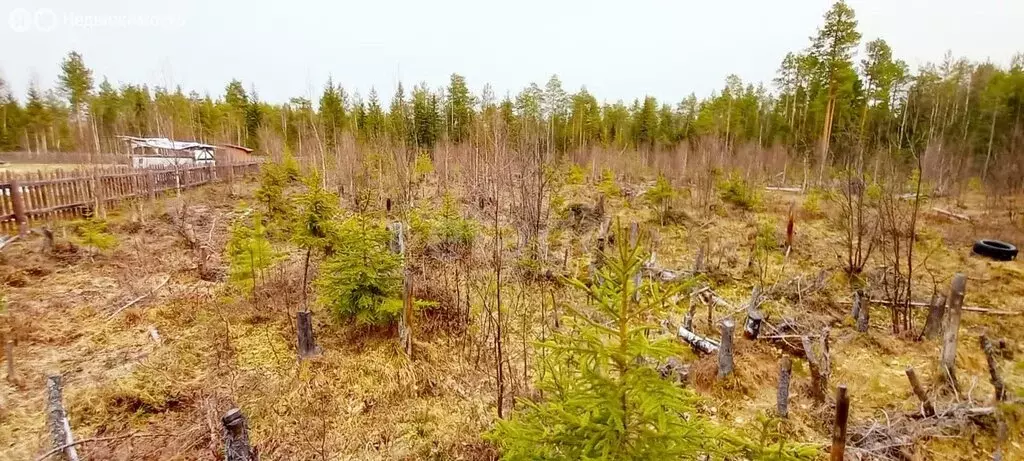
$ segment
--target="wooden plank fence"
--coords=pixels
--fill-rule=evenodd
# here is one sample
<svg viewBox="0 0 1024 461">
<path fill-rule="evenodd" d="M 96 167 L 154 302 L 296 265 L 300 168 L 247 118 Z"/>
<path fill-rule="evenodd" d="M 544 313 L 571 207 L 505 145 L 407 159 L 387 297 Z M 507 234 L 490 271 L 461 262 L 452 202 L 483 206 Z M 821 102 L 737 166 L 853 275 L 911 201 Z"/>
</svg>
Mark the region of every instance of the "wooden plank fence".
<svg viewBox="0 0 1024 461">
<path fill-rule="evenodd" d="M 259 163 L 227 164 L 185 166 L 157 169 L 139 169 L 122 166 L 90 168 L 70 171 L 56 170 L 48 172 L 24 173 L 16 174 L 8 171 L 0 175 L 0 234 L 12 234 L 25 233 L 31 227 L 55 220 L 73 219 L 92 216 L 96 209 L 104 210 L 111 209 L 131 199 L 155 199 L 159 194 L 169 191 L 179 191 L 219 181 L 233 182 L 235 178 L 256 174 L 259 170 Z"/>
</svg>

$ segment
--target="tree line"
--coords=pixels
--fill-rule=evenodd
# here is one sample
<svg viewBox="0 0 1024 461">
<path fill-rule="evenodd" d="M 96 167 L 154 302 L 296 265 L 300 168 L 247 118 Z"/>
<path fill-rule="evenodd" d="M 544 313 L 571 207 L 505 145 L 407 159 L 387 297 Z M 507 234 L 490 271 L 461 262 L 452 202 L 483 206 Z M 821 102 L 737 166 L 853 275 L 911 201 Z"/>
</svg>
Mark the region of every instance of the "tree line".
<svg viewBox="0 0 1024 461">
<path fill-rule="evenodd" d="M 347 138 L 357 143 L 430 150 L 441 144 L 493 144 L 496 130 L 515 151 L 557 155 L 601 147 L 618 149 L 663 150 L 714 138 L 730 153 L 747 146 L 759 149 L 782 147 L 793 157 L 818 165 L 819 180 L 828 165 L 870 166 L 872 162 L 908 162 L 935 150 L 940 160 L 987 177 L 993 161 L 1003 155 L 1017 161 L 1024 139 L 1021 115 L 1024 102 L 1024 54 L 1017 54 L 1008 65 L 957 58 L 948 52 L 942 61 L 911 70 L 882 37 L 866 41 L 858 31 L 855 12 L 842 0 L 830 8 L 805 49 L 786 54 L 771 85 L 743 81 L 738 75 L 728 75 L 723 87 L 702 99 L 693 94 L 675 103 L 648 96 L 631 101 L 602 102 L 584 87 L 570 94 L 555 74 L 542 86 L 532 83 L 517 93 L 498 98 L 488 84 L 479 95 L 470 91 L 465 77 L 453 73 L 447 86 L 434 89 L 424 82 L 408 88 L 400 82 L 386 108 L 374 87 L 364 96 L 328 79 L 317 102 L 298 96 L 280 104 L 261 100 L 256 89 L 233 79 L 220 96 L 143 84 L 113 85 L 105 76 L 98 82 L 79 53 L 71 51 L 63 61 L 55 88 L 45 89 L 33 81 L 23 99 L 15 97 L 0 79 L 0 151 L 118 151 L 117 135 L 160 136 L 201 141 L 244 144 L 256 148 L 284 147 L 298 153 L 312 149 L 336 150 Z"/>
</svg>

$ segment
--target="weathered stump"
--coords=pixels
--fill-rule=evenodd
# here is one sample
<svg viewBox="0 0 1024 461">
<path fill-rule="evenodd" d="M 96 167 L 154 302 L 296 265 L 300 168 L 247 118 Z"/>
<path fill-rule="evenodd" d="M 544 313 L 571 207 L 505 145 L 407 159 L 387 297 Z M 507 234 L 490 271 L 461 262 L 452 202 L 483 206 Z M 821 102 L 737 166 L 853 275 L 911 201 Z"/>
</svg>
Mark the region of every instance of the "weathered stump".
<svg viewBox="0 0 1024 461">
<path fill-rule="evenodd" d="M 5 354 L 7 377 L 8 382 L 15 382 L 14 356 L 14 344 L 12 340 L 7 340 L 5 343 Z"/>
<path fill-rule="evenodd" d="M 967 278 L 965 274 L 957 273 L 953 279 L 951 286 L 949 300 L 943 328 L 943 342 L 940 360 L 940 372 L 946 379 L 947 384 L 955 390 L 959 390 L 955 363 L 959 326 L 966 287 Z"/>
<path fill-rule="evenodd" d="M 802 343 L 808 364 L 811 377 L 811 381 L 810 392 L 811 396 L 817 404 L 824 404 L 828 386 L 828 380 L 830 372 L 830 363 L 828 342 L 829 330 L 826 328 L 819 339 L 820 350 L 816 352 L 810 338 L 806 336 L 802 337 Z"/>
<path fill-rule="evenodd" d="M 62 376 L 57 374 L 48 376 L 47 383 L 47 421 L 51 436 L 52 445 L 54 449 L 60 450 L 65 460 L 72 461 L 78 461 L 78 455 L 74 445 L 74 441 L 66 411 L 63 405 L 62 386 Z"/>
<path fill-rule="evenodd" d="M 733 353 L 733 334 L 735 325 L 733 321 L 729 320 L 725 320 L 720 324 L 721 336 L 720 346 L 718 352 L 718 377 L 723 378 L 732 374 L 734 370 Z"/>
<path fill-rule="evenodd" d="M 788 403 L 791 377 L 792 367 L 792 361 L 789 356 L 784 356 L 780 361 L 780 370 L 777 394 L 777 412 L 779 417 L 784 418 L 788 418 Z"/>
<path fill-rule="evenodd" d="M 763 313 L 759 308 L 762 300 L 761 289 L 759 286 L 755 286 L 752 291 L 752 294 L 746 310 L 747 315 L 744 324 L 744 337 L 750 340 L 756 339 L 759 335 L 761 327 L 765 317 Z"/>
<path fill-rule="evenodd" d="M 862 290 L 857 290 L 854 294 L 854 302 L 855 306 L 854 308 L 857 313 L 856 320 L 856 328 L 858 332 L 865 333 L 868 331 L 869 327 L 870 313 L 868 301 Z"/>
<path fill-rule="evenodd" d="M 996 357 L 995 349 L 987 336 L 983 334 L 979 337 L 979 342 L 985 354 L 991 382 L 995 391 L 995 400 L 998 402 L 1004 401 L 1006 396 L 1006 386 L 1000 374 Z"/>
<path fill-rule="evenodd" d="M 917 398 L 922 402 L 924 414 L 927 418 L 935 415 L 935 410 L 933 405 L 919 380 L 913 367 L 908 367 L 905 371 L 913 391 Z"/>
<path fill-rule="evenodd" d="M 764 314 L 759 309 L 747 310 L 747 315 L 744 327 L 744 337 L 750 340 L 754 340 L 759 336 L 760 330 L 764 320 Z"/>
<path fill-rule="evenodd" d="M 247 420 L 238 408 L 231 408 L 222 418 L 223 432 L 223 436 L 225 443 L 225 461 L 251 461 L 257 459 L 250 444 L 248 432 Z"/>
<path fill-rule="evenodd" d="M 837 387 L 836 398 L 836 410 L 830 456 L 831 461 L 843 461 L 847 435 L 847 425 L 849 413 L 849 399 L 846 385 L 841 385 Z"/>
<path fill-rule="evenodd" d="M 693 261 L 693 275 L 697 276 L 701 274 L 705 273 L 705 250 L 704 252 L 702 244 L 697 250 L 697 254 Z"/>
<path fill-rule="evenodd" d="M 388 228 L 391 233 L 391 238 L 389 242 L 389 247 L 392 253 L 405 256 L 405 240 L 403 223 L 395 221 L 388 224 Z"/>
<path fill-rule="evenodd" d="M 406 270 L 403 286 L 403 309 L 399 323 L 399 330 L 400 348 L 411 360 L 413 352 L 412 317 L 413 299 L 412 295 L 413 289 L 413 281 L 412 274 Z"/>
<path fill-rule="evenodd" d="M 297 313 L 297 329 L 298 351 L 300 359 L 304 359 L 319 355 L 319 349 L 316 344 L 313 329 L 311 312 L 307 311 L 301 311 Z"/>
<path fill-rule="evenodd" d="M 697 303 L 691 298 L 689 301 L 689 308 L 687 312 L 684 317 L 683 325 L 686 330 L 693 330 L 693 320 L 695 316 L 697 308 Z"/>
<path fill-rule="evenodd" d="M 942 323 L 946 307 L 946 297 L 940 293 L 935 293 L 932 298 L 926 322 L 921 334 L 921 339 L 934 339 L 938 337 L 942 330 Z"/>
</svg>

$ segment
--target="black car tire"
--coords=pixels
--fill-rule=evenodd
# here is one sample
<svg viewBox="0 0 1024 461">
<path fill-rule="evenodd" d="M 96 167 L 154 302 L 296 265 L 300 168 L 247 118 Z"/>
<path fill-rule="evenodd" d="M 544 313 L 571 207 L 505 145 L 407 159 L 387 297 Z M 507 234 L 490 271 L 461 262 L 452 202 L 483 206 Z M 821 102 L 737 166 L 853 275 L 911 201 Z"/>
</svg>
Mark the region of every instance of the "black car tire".
<svg viewBox="0 0 1024 461">
<path fill-rule="evenodd" d="M 1017 247 L 1011 244 L 1005 242 L 994 240 L 983 239 L 974 243 L 973 248 L 973 253 L 1001 261 L 1009 261 L 1015 259 L 1018 253 Z"/>
</svg>

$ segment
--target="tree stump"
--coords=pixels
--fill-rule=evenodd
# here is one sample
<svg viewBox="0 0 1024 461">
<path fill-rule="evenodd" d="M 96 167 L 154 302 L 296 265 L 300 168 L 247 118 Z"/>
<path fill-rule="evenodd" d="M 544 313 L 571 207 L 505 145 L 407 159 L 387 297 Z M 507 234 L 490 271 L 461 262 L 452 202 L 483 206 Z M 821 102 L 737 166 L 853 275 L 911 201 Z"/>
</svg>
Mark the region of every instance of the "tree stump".
<svg viewBox="0 0 1024 461">
<path fill-rule="evenodd" d="M 12 340 L 7 340 L 5 343 L 5 358 L 6 362 L 7 378 L 8 382 L 15 383 L 14 355 L 14 344 Z"/>
<path fill-rule="evenodd" d="M 225 461 L 251 461 L 257 459 L 250 445 L 248 434 L 247 420 L 238 408 L 232 408 L 222 417 L 223 433 L 223 438 L 225 442 Z"/>
<path fill-rule="evenodd" d="M 836 410 L 830 456 L 830 461 L 843 461 L 847 435 L 847 427 L 849 412 L 849 399 L 846 385 L 841 385 L 837 387 L 836 398 Z"/>
<path fill-rule="evenodd" d="M 913 391 L 917 398 L 922 402 L 924 414 L 927 418 L 935 415 L 935 410 L 933 405 L 919 380 L 913 367 L 908 367 L 905 371 Z"/>
<path fill-rule="evenodd" d="M 808 364 L 811 377 L 810 393 L 816 404 L 824 404 L 828 385 L 828 379 L 830 372 L 830 363 L 828 345 L 828 340 L 829 330 L 826 328 L 819 339 L 820 347 L 820 351 L 815 352 L 811 339 L 806 336 L 802 337 L 802 343 Z"/>
<path fill-rule="evenodd" d="M 764 318 L 764 315 L 759 309 L 747 310 L 747 315 L 744 327 L 744 337 L 750 340 L 755 340 L 759 335 Z"/>
<path fill-rule="evenodd" d="M 74 440 L 63 403 L 62 388 L 62 376 L 58 374 L 48 376 L 47 383 L 47 423 L 50 431 L 53 448 L 60 450 L 64 458 L 69 461 L 75 461 L 79 460 L 77 452 L 73 444 Z"/>
<path fill-rule="evenodd" d="M 854 294 L 854 309 L 857 314 L 855 318 L 856 320 L 856 328 L 858 332 L 864 333 L 868 332 L 870 315 L 868 300 L 864 295 L 863 290 L 857 290 Z"/>
<path fill-rule="evenodd" d="M 733 334 L 735 325 L 733 321 L 729 320 L 725 320 L 720 324 L 721 332 L 721 340 L 718 352 L 718 377 L 723 378 L 732 374 L 734 370 L 733 353 Z"/>
<path fill-rule="evenodd" d="M 319 355 L 320 351 L 315 342 L 315 338 L 312 325 L 312 319 L 311 312 L 307 311 L 301 311 L 297 313 L 297 334 L 299 358 L 304 359 Z"/>
<path fill-rule="evenodd" d="M 790 386 L 792 366 L 792 362 L 789 356 L 784 356 L 780 361 L 780 370 L 777 394 L 777 412 L 779 417 L 784 418 L 788 418 L 788 402 Z"/>
<path fill-rule="evenodd" d="M 750 340 L 756 339 L 759 335 L 761 327 L 765 317 L 763 313 L 759 308 L 762 299 L 760 286 L 755 286 L 752 291 L 751 298 L 747 306 L 747 315 L 744 324 L 744 337 Z"/>
<path fill-rule="evenodd" d="M 995 349 L 987 336 L 983 334 L 979 338 L 979 342 L 985 354 L 991 382 L 995 391 L 995 399 L 998 403 L 1004 401 L 1006 396 L 1006 386 L 1000 374 L 996 357 Z"/>
<path fill-rule="evenodd" d="M 934 293 L 930 305 L 928 314 L 925 325 L 922 331 L 920 339 L 934 339 L 938 337 L 942 330 L 942 323 L 946 307 L 946 297 L 940 293 Z"/>
<path fill-rule="evenodd" d="M 953 279 L 951 286 L 949 300 L 943 328 L 943 342 L 940 360 L 940 374 L 946 378 L 947 384 L 953 389 L 959 391 L 955 365 L 959 326 L 966 287 L 967 278 L 965 274 L 957 273 Z"/>
<path fill-rule="evenodd" d="M 391 233 L 391 239 L 389 243 L 389 247 L 392 252 L 399 255 L 405 255 L 405 247 L 404 228 L 403 223 L 395 221 L 389 224 L 388 228 Z"/>
<path fill-rule="evenodd" d="M 412 334 L 413 281 L 412 274 L 406 270 L 403 286 L 403 309 L 399 323 L 399 337 L 401 350 L 405 353 L 408 358 L 412 359 L 412 347 L 413 343 Z"/>
<path fill-rule="evenodd" d="M 693 330 L 693 320 L 695 316 L 697 308 L 697 304 L 691 297 L 688 302 L 689 302 L 689 308 L 687 312 L 684 317 L 683 325 L 686 330 Z"/>
</svg>

